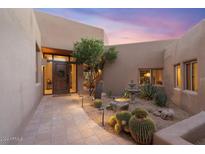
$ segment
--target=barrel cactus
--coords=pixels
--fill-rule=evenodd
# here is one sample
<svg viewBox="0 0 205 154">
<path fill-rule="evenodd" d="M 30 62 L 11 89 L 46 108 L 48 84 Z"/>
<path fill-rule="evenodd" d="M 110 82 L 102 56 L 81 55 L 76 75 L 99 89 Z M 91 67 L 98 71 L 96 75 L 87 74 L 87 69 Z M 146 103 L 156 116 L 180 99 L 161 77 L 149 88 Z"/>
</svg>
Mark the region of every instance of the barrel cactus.
<svg viewBox="0 0 205 154">
<path fill-rule="evenodd" d="M 108 120 L 108 124 L 112 127 L 116 126 L 114 125 L 117 124 L 117 119 L 115 115 L 111 116 Z"/>
<path fill-rule="evenodd" d="M 120 124 L 118 123 L 117 124 L 116 123 L 114 127 L 114 131 L 117 135 L 118 134 L 120 133 L 122 128 Z"/>
<path fill-rule="evenodd" d="M 155 131 L 155 125 L 153 121 L 146 115 L 145 114 L 141 114 L 142 112 L 141 111 L 143 110 L 140 110 L 141 113 L 139 114 L 137 111 L 134 115 L 133 115 L 129 121 L 129 128 L 131 135 L 138 145 L 139 144 L 150 144 L 152 143 L 153 135 Z"/>
<path fill-rule="evenodd" d="M 148 112 L 142 108 L 136 108 L 131 112 L 132 114 L 133 115 L 134 115 L 139 118 L 146 118 L 148 116 Z"/>
<path fill-rule="evenodd" d="M 129 111 L 120 111 L 122 112 L 118 112 L 116 115 L 117 120 L 121 121 L 122 125 L 124 125 L 128 124 L 129 121 L 132 115 Z"/>
<path fill-rule="evenodd" d="M 94 105 L 96 108 L 100 108 L 102 105 L 102 100 L 98 99 L 95 99 L 94 101 Z"/>
</svg>

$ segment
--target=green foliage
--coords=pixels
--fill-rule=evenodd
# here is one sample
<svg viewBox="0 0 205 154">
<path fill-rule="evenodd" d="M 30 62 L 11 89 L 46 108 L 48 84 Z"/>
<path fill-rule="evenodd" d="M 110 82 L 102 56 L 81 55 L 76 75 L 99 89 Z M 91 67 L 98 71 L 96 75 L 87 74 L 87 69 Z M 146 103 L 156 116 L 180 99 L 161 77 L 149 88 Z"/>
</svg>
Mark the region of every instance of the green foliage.
<svg viewBox="0 0 205 154">
<path fill-rule="evenodd" d="M 117 52 L 115 47 L 111 47 L 106 51 L 104 53 L 105 60 L 111 63 L 114 62 L 117 57 L 118 52 Z"/>
<path fill-rule="evenodd" d="M 94 101 L 94 105 L 96 108 L 100 108 L 102 105 L 102 100 L 98 99 L 95 99 Z"/>
<path fill-rule="evenodd" d="M 82 38 L 80 42 L 76 42 L 74 45 L 74 50 L 73 57 L 75 57 L 77 61 L 77 63 L 82 64 L 86 64 L 86 65 L 94 67 L 96 65 L 101 61 L 101 58 L 103 54 L 104 50 L 104 45 L 103 41 L 99 40 L 91 39 L 84 39 Z"/>
<path fill-rule="evenodd" d="M 114 127 L 117 123 L 117 119 L 115 115 L 111 116 L 108 120 L 108 124 L 112 127 Z"/>
<path fill-rule="evenodd" d="M 129 121 L 132 115 L 129 111 L 120 111 L 122 112 L 118 112 L 116 115 L 117 120 L 121 121 L 122 125 L 124 125 L 128 124 Z M 125 124 L 123 122 L 124 120 Z"/>
<path fill-rule="evenodd" d="M 122 97 L 126 98 L 130 98 L 130 94 L 128 90 L 124 90 L 122 94 Z"/>
<path fill-rule="evenodd" d="M 120 133 L 122 129 L 120 124 L 118 122 L 114 127 L 114 131 L 117 135 L 118 134 Z"/>
<path fill-rule="evenodd" d="M 84 64 L 85 68 L 86 66 L 87 76 L 87 81 L 90 83 L 86 84 L 90 87 L 88 87 L 90 95 L 91 96 L 94 90 L 97 80 L 101 75 L 99 72 L 100 69 L 102 71 L 106 62 L 113 62 L 117 57 L 117 52 L 114 47 L 110 48 L 106 51 L 105 52 L 104 42 L 100 40 L 94 39 L 88 39 L 82 38 L 81 41 L 74 43 L 74 49 L 73 57 L 76 58 L 76 62 L 79 64 Z"/>
<path fill-rule="evenodd" d="M 150 144 L 152 143 L 153 135 L 155 131 L 155 125 L 153 121 L 151 119 L 147 118 L 139 118 L 135 116 L 132 116 L 129 122 L 129 128 L 131 135 L 138 145 L 139 144 Z"/>
<path fill-rule="evenodd" d="M 148 100 L 152 100 L 154 97 L 157 91 L 157 88 L 155 87 L 151 84 L 144 84 L 146 85 L 142 85 L 140 88 L 140 97 L 141 97 Z"/>
<path fill-rule="evenodd" d="M 167 94 L 166 96 L 165 92 L 161 91 L 158 91 L 155 95 L 154 100 L 156 105 L 161 107 L 165 107 L 167 102 Z"/>
<path fill-rule="evenodd" d="M 133 115 L 134 115 L 138 118 L 146 118 L 148 116 L 148 112 L 142 108 L 136 108 L 131 112 L 132 114 Z"/>
</svg>

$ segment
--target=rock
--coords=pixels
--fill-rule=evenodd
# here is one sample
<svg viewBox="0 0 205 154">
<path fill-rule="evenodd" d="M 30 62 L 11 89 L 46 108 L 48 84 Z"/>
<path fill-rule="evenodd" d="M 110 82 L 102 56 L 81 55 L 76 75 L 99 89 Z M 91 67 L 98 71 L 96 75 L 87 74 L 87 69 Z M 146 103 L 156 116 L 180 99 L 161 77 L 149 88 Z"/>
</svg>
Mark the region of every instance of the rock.
<svg viewBox="0 0 205 154">
<path fill-rule="evenodd" d="M 160 117 L 164 120 L 173 120 L 173 119 L 175 115 L 175 113 L 173 109 L 159 109 L 155 111 L 154 110 L 153 115 L 154 115 L 158 117 Z"/>
<path fill-rule="evenodd" d="M 175 113 L 173 109 L 164 109 L 166 110 L 162 110 L 160 117 L 165 120 L 173 120 L 173 119 L 175 115 Z"/>
<path fill-rule="evenodd" d="M 119 102 L 113 101 L 109 104 L 111 105 L 113 110 L 117 111 L 118 110 L 128 110 L 129 106 L 129 103 L 125 102 Z"/>
<path fill-rule="evenodd" d="M 103 81 L 102 80 L 98 83 L 97 84 L 95 90 L 95 96 L 94 94 L 95 99 L 101 99 L 101 97 L 103 89 Z"/>
<path fill-rule="evenodd" d="M 153 115 L 154 115 L 158 117 L 162 116 L 161 115 L 161 111 L 159 110 L 155 111 L 154 110 Z"/>
</svg>

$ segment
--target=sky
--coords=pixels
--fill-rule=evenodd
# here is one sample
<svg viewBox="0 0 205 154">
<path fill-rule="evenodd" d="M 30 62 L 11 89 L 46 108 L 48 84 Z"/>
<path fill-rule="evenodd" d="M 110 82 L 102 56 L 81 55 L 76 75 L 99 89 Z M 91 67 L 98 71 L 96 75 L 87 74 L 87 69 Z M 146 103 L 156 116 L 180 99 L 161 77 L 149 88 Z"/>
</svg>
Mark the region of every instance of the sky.
<svg viewBox="0 0 205 154">
<path fill-rule="evenodd" d="M 60 9 L 52 8 L 48 8 L 44 9 L 35 9 L 39 11 L 58 16 L 75 21 L 94 26 L 104 29 L 105 33 L 105 43 L 110 45 L 117 44 L 124 44 L 128 43 L 141 42 L 161 40 L 178 38 L 182 36 L 185 32 L 200 21 L 205 18 L 205 9 L 171 9 L 142 9 L 132 8 L 134 9 L 126 8 L 121 9 L 115 8 L 108 8 L 104 9 L 98 8 L 58 8 Z"/>
</svg>

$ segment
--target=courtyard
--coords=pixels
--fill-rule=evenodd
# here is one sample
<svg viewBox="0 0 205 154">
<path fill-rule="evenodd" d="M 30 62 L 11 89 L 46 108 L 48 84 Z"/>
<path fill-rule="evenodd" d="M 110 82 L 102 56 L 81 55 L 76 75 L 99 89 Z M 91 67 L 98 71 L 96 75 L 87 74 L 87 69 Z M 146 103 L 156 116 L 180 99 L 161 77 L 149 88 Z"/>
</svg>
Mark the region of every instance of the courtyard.
<svg viewBox="0 0 205 154">
<path fill-rule="evenodd" d="M 58 144 L 56 145 L 63 144 L 70 144 L 68 145 L 77 144 L 92 144 L 92 145 L 96 144 L 101 145 L 101 144 L 105 145 L 120 144 L 133 144 L 131 141 L 121 138 L 108 132 L 102 128 L 87 116 L 87 115 L 81 107 L 81 99 L 77 94 L 73 94 L 69 96 L 56 97 L 50 96 L 44 96 L 41 101 L 33 115 L 30 121 L 29 121 L 22 134 L 22 141 L 17 144 L 37 144 L 43 145 Z"/>
</svg>

